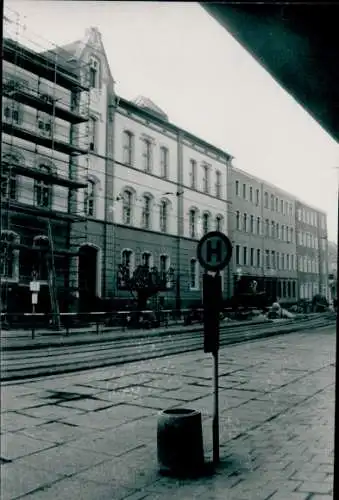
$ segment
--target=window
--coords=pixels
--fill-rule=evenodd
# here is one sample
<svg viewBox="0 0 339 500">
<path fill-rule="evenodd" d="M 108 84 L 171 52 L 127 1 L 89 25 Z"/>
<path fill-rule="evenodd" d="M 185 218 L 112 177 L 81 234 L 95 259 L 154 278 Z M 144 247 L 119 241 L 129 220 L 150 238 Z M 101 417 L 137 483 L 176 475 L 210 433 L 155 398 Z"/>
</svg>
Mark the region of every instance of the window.
<svg viewBox="0 0 339 500">
<path fill-rule="evenodd" d="M 222 227 L 223 217 L 221 215 L 217 215 L 215 221 L 216 219 L 216 230 L 218 231 L 222 231 L 223 228 Z"/>
<path fill-rule="evenodd" d="M 291 269 L 292 271 L 295 270 L 295 257 L 293 253 L 291 256 Z"/>
<path fill-rule="evenodd" d="M 290 255 L 288 254 L 286 254 L 286 270 L 290 270 Z"/>
<path fill-rule="evenodd" d="M 168 228 L 168 202 L 165 200 L 161 200 L 160 205 L 160 231 L 164 233 L 167 232 Z"/>
<path fill-rule="evenodd" d="M 269 250 L 265 250 L 265 265 L 268 270 L 270 267 L 270 255 Z"/>
<path fill-rule="evenodd" d="M 203 180 L 203 190 L 205 193 L 209 193 L 209 176 L 210 170 L 208 165 L 204 164 L 203 164 L 202 168 L 203 168 L 204 175 Z"/>
<path fill-rule="evenodd" d="M 147 267 L 150 268 L 151 266 L 151 261 L 152 257 L 150 252 L 143 252 L 141 262 L 142 260 L 142 265 Z"/>
<path fill-rule="evenodd" d="M 280 211 L 283 215 L 284 211 L 284 203 L 282 199 L 280 202 Z"/>
<path fill-rule="evenodd" d="M 92 117 L 90 117 L 89 122 L 89 147 L 90 151 L 96 151 L 97 147 L 97 122 L 96 118 Z"/>
<path fill-rule="evenodd" d="M 240 263 L 240 246 L 238 245 L 236 245 L 236 250 L 235 255 L 236 261 L 236 265 L 239 265 Z"/>
<path fill-rule="evenodd" d="M 5 280 L 18 281 L 19 279 L 19 250 L 14 247 L 14 245 L 19 243 L 19 236 L 15 233 L 11 231 L 3 231 L 1 234 L 1 251 L 0 268 L 0 272 L 1 278 Z"/>
<path fill-rule="evenodd" d="M 273 194 L 271 194 L 271 210 L 274 211 L 275 205 L 275 198 Z"/>
<path fill-rule="evenodd" d="M 250 251 L 250 266 L 252 266 L 253 268 L 254 264 L 254 248 L 251 248 Z"/>
<path fill-rule="evenodd" d="M 52 133 L 52 118 L 47 115 L 41 116 L 41 114 L 38 118 L 38 125 L 39 133 L 44 136 L 51 137 Z"/>
<path fill-rule="evenodd" d="M 257 217 L 257 234 L 259 235 L 261 234 L 260 221 L 261 223 L 260 218 L 261 217 Z"/>
<path fill-rule="evenodd" d="M 167 179 L 168 177 L 169 157 L 169 152 L 167 148 L 162 146 L 160 149 L 160 173 L 161 177 Z"/>
<path fill-rule="evenodd" d="M 144 170 L 145 172 L 150 173 L 152 169 L 152 143 L 150 139 L 144 139 L 143 142 L 143 152 Z"/>
<path fill-rule="evenodd" d="M 274 221 L 271 221 L 271 237 L 274 238 L 276 234 L 275 223 Z"/>
<path fill-rule="evenodd" d="M 265 236 L 268 237 L 269 237 L 269 219 L 266 219 L 265 222 Z"/>
<path fill-rule="evenodd" d="M 254 231 L 254 217 L 252 214 L 250 217 L 250 231 L 253 235 Z"/>
<path fill-rule="evenodd" d="M 259 249 L 257 249 L 257 267 L 260 267 L 261 265 L 261 250 Z"/>
<path fill-rule="evenodd" d="M 127 268 L 128 277 L 130 277 L 132 276 L 133 268 L 132 257 L 133 259 L 133 252 L 130 250 L 126 250 L 128 249 L 122 251 L 122 265 Z"/>
<path fill-rule="evenodd" d="M 284 241 L 285 241 L 285 227 L 283 224 L 281 227 L 281 240 Z"/>
<path fill-rule="evenodd" d="M 276 223 L 276 237 L 278 240 L 280 235 L 279 228 L 280 230 L 279 226 L 279 223 Z"/>
<path fill-rule="evenodd" d="M 247 215 L 245 212 L 243 215 L 243 231 L 246 232 L 247 232 Z"/>
<path fill-rule="evenodd" d="M 281 270 L 285 270 L 285 257 L 284 253 L 281 253 L 281 267 L 280 265 Z"/>
<path fill-rule="evenodd" d="M 294 241 L 294 232 L 293 228 L 290 228 L 290 240 L 292 244 Z"/>
<path fill-rule="evenodd" d="M 264 194 L 264 208 L 268 208 L 268 194 L 266 191 Z"/>
<path fill-rule="evenodd" d="M 259 189 L 256 189 L 256 204 L 258 207 L 259 203 Z"/>
<path fill-rule="evenodd" d="M 124 131 L 123 134 L 123 163 L 124 163 L 129 166 L 132 166 L 133 162 L 133 148 L 134 138 L 133 134 L 129 131 Z"/>
<path fill-rule="evenodd" d="M 291 202 L 289 205 L 289 215 L 292 216 L 293 216 L 293 205 Z"/>
<path fill-rule="evenodd" d="M 271 254 L 271 264 L 273 269 L 277 268 L 276 267 L 276 255 L 275 251 L 272 251 Z"/>
<path fill-rule="evenodd" d="M 237 179 L 235 182 L 235 186 L 236 196 L 239 196 L 239 182 Z"/>
<path fill-rule="evenodd" d="M 12 166 L 19 165 L 24 163 L 20 158 L 11 154 L 7 154 L 9 155 L 5 155 L 2 161 L 3 169 L 3 173 L 2 171 L 3 178 L 1 182 L 1 195 L 2 199 L 6 199 L 15 200 L 17 197 L 17 177 L 14 172 L 11 168 Z"/>
<path fill-rule="evenodd" d="M 164 255 L 160 255 L 160 278 L 163 282 L 164 279 L 166 279 L 166 285 L 168 288 L 171 284 L 170 281 L 170 277 L 168 276 L 169 264 L 169 258 L 167 255 L 163 254 Z"/>
<path fill-rule="evenodd" d="M 196 259 L 191 259 L 190 262 L 190 288 L 193 289 L 197 289 L 198 287 L 198 275 L 197 277 L 198 271 L 198 264 Z"/>
<path fill-rule="evenodd" d="M 249 190 L 249 198 L 250 202 L 253 202 L 253 190 L 252 185 Z"/>
<path fill-rule="evenodd" d="M 243 247 L 243 265 L 246 266 L 247 266 L 247 247 Z"/>
<path fill-rule="evenodd" d="M 13 101 L 12 105 L 8 103 L 4 108 L 4 117 L 7 121 L 12 123 L 19 124 L 20 112 L 19 103 Z"/>
<path fill-rule="evenodd" d="M 236 229 L 239 230 L 240 230 L 240 213 L 238 210 L 236 213 Z"/>
<path fill-rule="evenodd" d="M 129 190 L 125 190 L 123 194 L 123 224 L 130 225 L 132 222 L 132 198 L 133 196 L 131 191 Z"/>
<path fill-rule="evenodd" d="M 88 180 L 87 185 L 84 192 L 84 212 L 86 216 L 93 217 L 95 216 L 95 182 L 92 180 Z"/>
<path fill-rule="evenodd" d="M 89 67 L 89 85 L 91 88 L 95 88 L 99 87 L 99 62 L 96 58 L 92 57 L 90 58 Z"/>
<path fill-rule="evenodd" d="M 285 207 L 284 214 L 287 215 L 288 213 L 288 204 L 289 203 L 285 202 Z"/>
<path fill-rule="evenodd" d="M 196 222 L 197 224 L 196 215 L 196 211 L 195 209 L 191 209 L 189 213 L 189 233 L 191 238 L 195 238 L 196 236 Z"/>
<path fill-rule="evenodd" d="M 149 229 L 151 225 L 150 223 L 151 213 L 151 197 L 148 195 L 144 195 L 143 197 L 143 201 L 142 220 L 142 227 L 146 229 Z"/>
<path fill-rule="evenodd" d="M 280 268 L 280 252 L 276 252 L 276 267 L 278 271 Z"/>
<path fill-rule="evenodd" d="M 190 166 L 191 172 L 190 170 L 191 183 L 191 187 L 192 189 L 196 189 L 197 173 L 197 162 L 193 159 L 191 159 L 190 162 Z"/>
<path fill-rule="evenodd" d="M 52 185 L 48 181 L 39 179 L 35 179 L 35 206 L 43 208 L 51 208 L 52 202 Z M 43 174 L 51 175 L 51 168 L 47 165 L 40 164 L 39 169 Z"/>
<path fill-rule="evenodd" d="M 209 228 L 210 216 L 208 213 L 204 213 L 203 216 L 203 221 L 202 219 L 203 225 L 203 234 L 207 234 L 209 232 Z"/>
<path fill-rule="evenodd" d="M 279 208 L 278 198 L 276 196 L 275 201 L 275 208 L 276 212 L 278 212 Z"/>
<path fill-rule="evenodd" d="M 221 173 L 220 171 L 216 171 L 216 196 L 219 200 L 220 199 L 222 194 L 221 191 Z"/>
<path fill-rule="evenodd" d="M 243 199 L 246 199 L 246 195 L 247 193 L 246 188 L 246 184 L 243 184 L 242 188 L 243 186 Z"/>
</svg>

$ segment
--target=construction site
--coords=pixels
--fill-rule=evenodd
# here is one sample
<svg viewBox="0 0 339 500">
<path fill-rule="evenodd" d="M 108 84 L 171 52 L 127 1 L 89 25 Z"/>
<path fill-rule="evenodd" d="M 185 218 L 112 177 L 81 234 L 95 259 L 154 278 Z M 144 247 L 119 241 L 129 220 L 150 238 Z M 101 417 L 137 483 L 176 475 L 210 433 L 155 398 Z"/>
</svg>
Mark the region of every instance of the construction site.
<svg viewBox="0 0 339 500">
<path fill-rule="evenodd" d="M 77 307 L 78 297 L 90 287 L 91 273 L 85 271 L 87 255 L 79 255 L 79 247 L 87 238 L 87 216 L 91 211 L 92 200 L 88 178 L 90 142 L 89 108 L 90 92 L 90 72 L 87 65 L 81 64 L 64 51 L 48 50 L 36 43 L 26 32 L 19 19 L 12 19 L 6 14 L 4 21 L 3 56 L 3 102 L 1 180 L 1 312 L 9 315 L 18 312 L 49 312 L 54 326 L 60 326 L 60 312 L 69 311 Z"/>
</svg>

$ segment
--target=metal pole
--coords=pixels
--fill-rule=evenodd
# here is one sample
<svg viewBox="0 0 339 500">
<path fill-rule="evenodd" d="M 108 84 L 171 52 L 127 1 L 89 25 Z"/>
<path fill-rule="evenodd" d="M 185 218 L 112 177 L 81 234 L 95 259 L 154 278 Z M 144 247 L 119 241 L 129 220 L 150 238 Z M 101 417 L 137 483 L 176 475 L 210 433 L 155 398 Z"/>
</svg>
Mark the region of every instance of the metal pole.
<svg viewBox="0 0 339 500">
<path fill-rule="evenodd" d="M 220 462 L 219 445 L 219 412 L 218 375 L 218 350 L 217 348 L 213 354 L 214 362 L 214 400 L 213 423 L 213 464 L 216 465 Z"/>
</svg>

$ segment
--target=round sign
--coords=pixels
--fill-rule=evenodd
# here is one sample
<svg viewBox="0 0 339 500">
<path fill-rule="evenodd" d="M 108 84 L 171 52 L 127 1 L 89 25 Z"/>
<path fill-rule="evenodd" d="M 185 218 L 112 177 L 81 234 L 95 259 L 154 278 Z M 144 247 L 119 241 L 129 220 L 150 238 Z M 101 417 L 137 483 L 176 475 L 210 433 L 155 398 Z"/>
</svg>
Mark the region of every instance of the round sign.
<svg viewBox="0 0 339 500">
<path fill-rule="evenodd" d="M 230 261 L 232 254 L 232 245 L 229 239 L 225 234 L 218 231 L 211 231 L 202 237 L 198 244 L 197 251 L 197 257 L 200 263 L 206 270 L 215 271 L 223 269 Z"/>
</svg>

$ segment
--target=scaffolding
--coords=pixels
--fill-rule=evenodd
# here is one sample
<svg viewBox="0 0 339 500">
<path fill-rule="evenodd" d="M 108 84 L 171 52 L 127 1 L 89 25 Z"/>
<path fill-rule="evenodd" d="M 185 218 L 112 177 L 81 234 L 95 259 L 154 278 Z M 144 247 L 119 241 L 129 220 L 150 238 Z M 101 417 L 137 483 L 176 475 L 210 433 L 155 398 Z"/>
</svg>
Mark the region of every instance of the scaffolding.
<svg viewBox="0 0 339 500">
<path fill-rule="evenodd" d="M 1 311 L 10 313 L 9 299 L 14 290 L 23 290 L 30 301 L 29 285 L 31 281 L 39 281 L 49 293 L 44 312 L 50 312 L 53 326 L 60 327 L 59 296 L 77 289 L 77 259 L 79 243 L 79 235 L 74 242 L 74 225 L 81 222 L 80 238 L 87 239 L 87 217 L 79 203 L 78 192 L 87 188 L 89 161 L 89 113 L 90 99 L 89 78 L 87 65 L 75 59 L 74 55 L 56 47 L 47 51 L 40 47 L 31 48 L 34 42 L 21 27 L 19 14 L 13 22 L 11 12 L 4 16 L 2 100 L 3 104 L 1 178 Z"/>
</svg>

